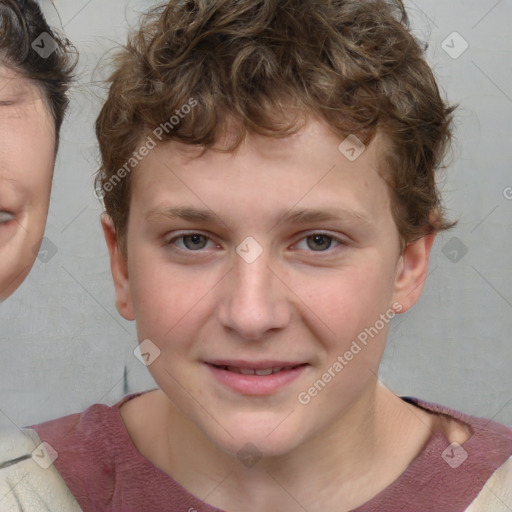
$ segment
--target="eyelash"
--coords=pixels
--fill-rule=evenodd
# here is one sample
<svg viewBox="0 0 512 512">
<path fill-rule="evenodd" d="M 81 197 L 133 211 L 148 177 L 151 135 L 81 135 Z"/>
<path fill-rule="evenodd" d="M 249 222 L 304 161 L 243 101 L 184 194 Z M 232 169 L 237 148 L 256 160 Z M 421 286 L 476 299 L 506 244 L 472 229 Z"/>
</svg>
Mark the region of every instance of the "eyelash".
<svg viewBox="0 0 512 512">
<path fill-rule="evenodd" d="M 340 238 L 326 232 L 320 231 L 313 231 L 306 234 L 293 245 L 295 246 L 300 242 L 314 236 L 323 236 L 338 244 L 323 251 L 305 250 L 308 252 L 315 254 L 327 254 L 331 255 L 331 253 L 341 246 L 346 246 L 347 242 Z M 177 240 L 182 240 L 187 237 L 197 235 L 205 237 L 208 241 L 212 241 L 209 236 L 199 232 L 188 232 L 174 237 L 166 242 L 165 245 L 169 246 L 174 244 Z M 206 249 L 206 248 L 195 250 L 196 251 L 185 248 L 174 246 L 180 251 L 188 253 L 203 253 Z M 314 256 L 318 258 L 322 256 Z"/>
</svg>

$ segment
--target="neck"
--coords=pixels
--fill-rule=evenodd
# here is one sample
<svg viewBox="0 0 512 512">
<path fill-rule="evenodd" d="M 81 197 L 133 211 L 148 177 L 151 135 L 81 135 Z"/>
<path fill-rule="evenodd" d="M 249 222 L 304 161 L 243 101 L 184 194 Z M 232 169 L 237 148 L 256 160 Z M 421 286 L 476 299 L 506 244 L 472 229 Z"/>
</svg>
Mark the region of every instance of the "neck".
<svg viewBox="0 0 512 512">
<path fill-rule="evenodd" d="M 169 450 L 163 451 L 159 443 L 159 455 L 144 454 L 193 494 L 216 507 L 226 510 L 248 512 L 266 510 L 314 511 L 319 510 L 350 510 L 365 503 L 397 478 L 417 455 L 428 438 L 432 425 L 426 413 L 405 403 L 386 389 L 374 382 L 347 411 L 325 430 L 317 432 L 306 442 L 280 457 L 264 457 L 251 467 L 243 465 L 236 455 L 223 452 L 173 406 L 161 392 L 159 399 L 167 402 L 168 419 L 166 427 Z"/>
</svg>

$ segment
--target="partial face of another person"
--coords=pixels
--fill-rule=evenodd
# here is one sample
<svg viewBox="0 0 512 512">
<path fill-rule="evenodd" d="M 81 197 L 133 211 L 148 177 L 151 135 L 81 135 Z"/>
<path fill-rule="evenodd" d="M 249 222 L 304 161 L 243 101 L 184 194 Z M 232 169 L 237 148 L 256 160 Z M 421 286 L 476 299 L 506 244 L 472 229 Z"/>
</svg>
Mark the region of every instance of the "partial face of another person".
<svg viewBox="0 0 512 512">
<path fill-rule="evenodd" d="M 33 265 L 43 236 L 49 204 L 50 193 L 55 157 L 55 130 L 53 120 L 45 101 L 43 92 L 35 82 L 23 77 L 0 63 L 0 259 L 0 301 L 5 300 L 21 284 Z"/>
</svg>

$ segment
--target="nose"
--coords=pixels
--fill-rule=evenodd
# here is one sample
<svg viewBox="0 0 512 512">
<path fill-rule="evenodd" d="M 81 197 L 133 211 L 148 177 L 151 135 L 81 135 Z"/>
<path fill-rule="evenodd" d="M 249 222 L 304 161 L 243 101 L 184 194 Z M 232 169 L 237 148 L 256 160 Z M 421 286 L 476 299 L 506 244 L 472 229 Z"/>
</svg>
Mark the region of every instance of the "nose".
<svg viewBox="0 0 512 512">
<path fill-rule="evenodd" d="M 221 298 L 218 310 L 218 319 L 224 327 L 234 331 L 241 337 L 248 340 L 259 340 L 264 338 L 265 334 L 273 330 L 283 329 L 290 322 L 290 304 L 287 298 L 287 289 L 269 266 L 269 259 L 264 252 L 256 261 L 249 263 L 237 256 L 232 270 L 225 278 L 220 294 Z"/>
</svg>

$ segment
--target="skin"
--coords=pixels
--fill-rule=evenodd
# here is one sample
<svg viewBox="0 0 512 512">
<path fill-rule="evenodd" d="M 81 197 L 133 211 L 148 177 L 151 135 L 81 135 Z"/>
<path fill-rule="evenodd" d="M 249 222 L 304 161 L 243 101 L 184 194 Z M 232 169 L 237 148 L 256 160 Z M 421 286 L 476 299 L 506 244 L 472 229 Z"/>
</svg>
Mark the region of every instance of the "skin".
<svg viewBox="0 0 512 512">
<path fill-rule="evenodd" d="M 442 428 L 436 416 L 403 402 L 378 382 L 377 374 L 387 335 L 387 325 L 307 406 L 298 403 L 297 395 L 310 387 L 350 346 L 355 337 L 398 303 L 404 313 L 419 299 L 426 276 L 433 236 L 421 238 L 401 252 L 398 232 L 392 217 L 387 186 L 377 170 L 382 141 L 378 137 L 354 163 L 337 151 L 341 141 L 322 122 L 312 119 L 297 135 L 279 140 L 250 135 L 234 153 L 208 152 L 196 159 L 192 149 L 174 142 L 156 147 L 140 164 L 133 176 L 131 208 L 126 237 L 126 255 L 121 251 L 110 219 L 104 215 L 103 226 L 110 254 L 119 312 L 127 319 L 136 319 L 139 339 L 150 339 L 162 353 L 148 368 L 160 388 L 126 403 L 121 409 L 122 418 L 138 451 L 201 499 L 224 510 L 248 512 L 266 510 L 346 511 L 361 505 L 397 479 L 418 454 L 434 429 Z M 309 363 L 301 377 L 269 396 L 249 396 L 227 389 L 216 381 L 204 361 L 222 358 L 299 361 Z M 284 212 L 297 208 L 317 210 L 343 209 L 337 219 L 296 224 L 289 221 L 278 222 Z M 165 215 L 166 209 L 177 205 L 213 211 L 213 222 L 183 220 Z M 260 257 L 250 265 L 236 254 L 235 248 L 250 235 L 264 248 Z M 245 467 L 235 455 L 248 441 L 257 447 L 262 457 L 252 468 Z M 319 231 L 343 242 L 321 251 L 306 238 Z M 202 249 L 190 251 L 180 236 L 192 232 L 209 236 Z M 465 434 L 461 425 L 442 426 L 452 438 L 463 442 Z"/>
<path fill-rule="evenodd" d="M 47 216 L 55 157 L 55 131 L 53 122 L 42 93 L 38 85 L 0 64 L 0 135 L 2 143 L 0 147 L 0 259 L 2 263 L 0 267 L 0 301 L 4 300 L 15 291 L 28 274 L 36 258 L 43 235 Z"/>
</svg>

